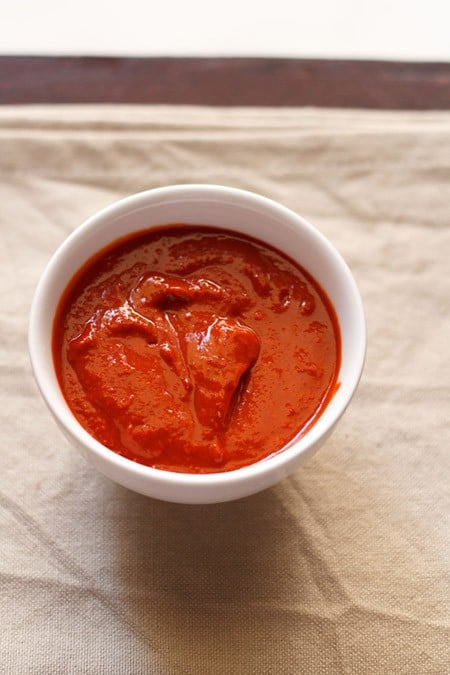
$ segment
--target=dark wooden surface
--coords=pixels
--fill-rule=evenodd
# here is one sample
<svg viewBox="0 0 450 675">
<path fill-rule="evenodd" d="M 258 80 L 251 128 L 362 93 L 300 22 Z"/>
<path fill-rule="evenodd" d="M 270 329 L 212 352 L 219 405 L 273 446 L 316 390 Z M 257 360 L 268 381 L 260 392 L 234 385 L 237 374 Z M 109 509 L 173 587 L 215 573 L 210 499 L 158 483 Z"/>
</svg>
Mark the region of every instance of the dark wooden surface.
<svg viewBox="0 0 450 675">
<path fill-rule="evenodd" d="M 380 109 L 410 109 L 415 110 L 450 109 L 450 63 L 413 63 L 348 60 L 344 61 L 260 58 L 129 58 L 0 56 L 0 104 L 40 103 L 160 103 L 177 104 L 302 106 L 307 105 L 327 107 L 354 107 Z"/>
</svg>

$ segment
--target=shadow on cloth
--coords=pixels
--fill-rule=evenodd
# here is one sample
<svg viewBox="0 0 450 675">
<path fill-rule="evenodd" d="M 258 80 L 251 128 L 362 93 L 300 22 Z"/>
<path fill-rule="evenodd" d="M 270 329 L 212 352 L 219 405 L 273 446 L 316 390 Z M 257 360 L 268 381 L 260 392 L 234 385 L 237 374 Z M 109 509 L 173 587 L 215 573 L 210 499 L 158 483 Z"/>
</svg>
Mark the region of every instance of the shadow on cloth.
<svg viewBox="0 0 450 675">
<path fill-rule="evenodd" d="M 292 672 L 298 673 L 306 652 L 322 651 L 321 662 L 328 668 L 336 667 L 336 645 L 325 643 L 323 631 L 329 636 L 333 631 L 336 617 L 330 616 L 330 606 L 342 604 L 342 592 L 335 584 L 314 550 L 314 544 L 302 526 L 302 517 L 308 519 L 307 506 L 298 493 L 298 484 L 287 479 L 281 485 L 254 496 L 230 503 L 202 506 L 173 505 L 149 499 L 111 484 L 109 502 L 116 528 L 117 568 L 122 613 L 148 648 L 148 658 L 159 657 L 161 664 L 156 672 L 171 673 L 273 673 L 281 662 L 292 664 Z M 321 588 L 317 587 L 317 575 L 321 578 Z"/>
</svg>

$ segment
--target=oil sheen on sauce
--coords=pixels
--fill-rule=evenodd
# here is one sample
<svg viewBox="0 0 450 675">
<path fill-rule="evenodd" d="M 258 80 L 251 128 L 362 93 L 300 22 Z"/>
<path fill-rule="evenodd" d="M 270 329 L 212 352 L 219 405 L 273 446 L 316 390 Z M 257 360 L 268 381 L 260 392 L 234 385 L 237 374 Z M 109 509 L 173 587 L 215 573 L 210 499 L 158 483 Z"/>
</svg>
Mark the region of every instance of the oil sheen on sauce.
<svg viewBox="0 0 450 675">
<path fill-rule="evenodd" d="M 108 448 L 132 460 L 156 468 L 179 472 L 206 473 L 232 470 L 259 461 L 283 448 L 290 440 L 306 432 L 322 412 L 336 389 L 340 360 L 340 333 L 335 313 L 328 298 L 312 277 L 284 254 L 257 240 L 216 228 L 175 225 L 154 229 L 118 241 L 87 262 L 66 288 L 56 312 L 53 333 L 54 365 L 67 403 L 84 428 Z"/>
</svg>

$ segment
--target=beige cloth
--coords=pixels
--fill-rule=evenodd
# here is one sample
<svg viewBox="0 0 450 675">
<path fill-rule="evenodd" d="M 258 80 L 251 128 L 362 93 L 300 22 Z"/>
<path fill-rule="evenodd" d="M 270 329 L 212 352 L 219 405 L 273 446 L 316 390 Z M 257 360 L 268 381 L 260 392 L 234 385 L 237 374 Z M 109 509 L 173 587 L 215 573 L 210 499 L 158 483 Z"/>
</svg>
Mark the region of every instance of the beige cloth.
<svg viewBox="0 0 450 675">
<path fill-rule="evenodd" d="M 1 416 L 3 436 L 0 481 L 0 672 L 8 674 L 63 674 L 288 675 L 367 674 L 444 675 L 450 673 L 449 517 L 450 513 L 450 114 L 296 109 L 218 109 L 179 107 L 71 107 L 0 108 Z M 232 503 L 202 507 L 166 504 L 132 493 L 96 473 L 64 439 L 43 404 L 29 370 L 26 341 L 27 317 L 34 287 L 50 255 L 69 232 L 94 211 L 127 194 L 155 186 L 184 182 L 213 182 L 251 189 L 277 199 L 314 222 L 345 256 L 359 284 L 367 314 L 369 347 L 365 371 L 358 393 L 336 431 L 319 453 L 292 477 L 259 495 Z"/>
</svg>

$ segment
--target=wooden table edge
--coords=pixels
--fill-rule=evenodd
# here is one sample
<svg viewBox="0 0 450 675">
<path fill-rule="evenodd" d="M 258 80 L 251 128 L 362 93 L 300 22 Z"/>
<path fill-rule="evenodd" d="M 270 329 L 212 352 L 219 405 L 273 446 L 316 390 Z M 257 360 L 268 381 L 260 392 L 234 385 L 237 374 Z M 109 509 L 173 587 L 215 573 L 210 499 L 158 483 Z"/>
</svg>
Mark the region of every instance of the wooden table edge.
<svg viewBox="0 0 450 675">
<path fill-rule="evenodd" d="M 450 63 L 309 59 L 263 58 L 155 58 L 0 56 L 0 104 L 89 103 L 186 104 L 220 106 L 307 106 L 380 109 L 450 110 Z"/>
</svg>

